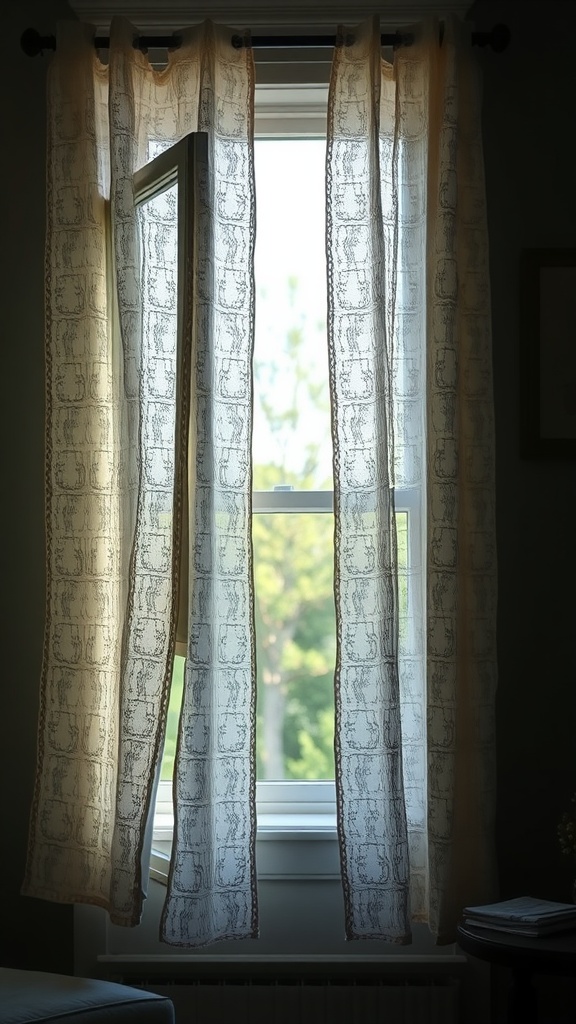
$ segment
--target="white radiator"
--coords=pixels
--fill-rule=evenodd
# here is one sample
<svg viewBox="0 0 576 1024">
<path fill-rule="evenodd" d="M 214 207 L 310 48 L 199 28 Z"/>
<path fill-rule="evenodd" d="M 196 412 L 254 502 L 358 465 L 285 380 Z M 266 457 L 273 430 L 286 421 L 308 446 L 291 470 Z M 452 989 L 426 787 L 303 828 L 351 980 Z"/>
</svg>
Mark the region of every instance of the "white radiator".
<svg viewBox="0 0 576 1024">
<path fill-rule="evenodd" d="M 176 1012 L 176 1024 L 458 1024 L 459 986 L 457 980 L 447 977 L 434 978 L 422 976 L 402 980 L 365 978 L 344 981 L 315 979 L 230 979 L 218 981 L 211 979 L 159 984 L 152 981 L 144 982 L 143 987 L 165 994 L 173 1001 Z"/>
</svg>

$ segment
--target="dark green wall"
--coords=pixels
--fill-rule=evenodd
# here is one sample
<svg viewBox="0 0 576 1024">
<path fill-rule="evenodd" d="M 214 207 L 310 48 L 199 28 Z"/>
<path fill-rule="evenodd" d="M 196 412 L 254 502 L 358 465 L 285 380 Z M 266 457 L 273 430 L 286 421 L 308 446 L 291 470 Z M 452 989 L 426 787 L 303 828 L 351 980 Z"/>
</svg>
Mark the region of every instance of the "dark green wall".
<svg viewBox="0 0 576 1024">
<path fill-rule="evenodd" d="M 520 330 L 519 259 L 522 248 L 576 247 L 576 3 L 551 0 L 498 3 L 479 0 L 470 13 L 479 29 L 504 21 L 510 26 L 513 41 L 503 55 L 481 54 L 484 82 L 483 112 L 491 263 L 497 446 L 497 517 L 499 572 L 499 687 L 497 705 L 498 765 L 498 806 L 497 837 L 502 896 L 529 894 L 569 900 L 576 867 L 558 854 L 556 823 L 576 784 L 576 461 L 527 461 L 519 459 L 519 362 L 525 339 Z"/>
<path fill-rule="evenodd" d="M 0 965 L 64 971 L 72 970 L 72 909 L 21 896 L 30 805 L 34 780 L 39 678 L 42 652 L 44 608 L 44 496 L 43 473 L 44 437 L 43 268 L 45 201 L 45 80 L 49 58 L 29 59 L 20 49 L 20 34 L 30 25 L 50 34 L 58 17 L 72 17 L 64 0 L 11 1 L 2 8 L 1 158 L 0 219 L 3 246 L 0 285 L 1 348 L 0 364 L 2 463 L 2 532 L 0 581 L 2 641 L 0 735 L 0 787 L 3 813 L 0 844 Z"/>
</svg>

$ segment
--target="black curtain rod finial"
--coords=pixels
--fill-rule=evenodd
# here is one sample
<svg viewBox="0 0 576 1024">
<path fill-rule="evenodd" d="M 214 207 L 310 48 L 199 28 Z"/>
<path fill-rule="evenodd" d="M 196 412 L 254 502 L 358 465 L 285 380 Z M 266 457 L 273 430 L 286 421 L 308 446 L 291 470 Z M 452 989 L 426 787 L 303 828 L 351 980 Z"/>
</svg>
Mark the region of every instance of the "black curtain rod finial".
<svg viewBox="0 0 576 1024">
<path fill-rule="evenodd" d="M 45 50 L 56 50 L 56 40 L 54 36 L 41 36 L 39 32 L 33 28 L 29 28 L 22 33 L 21 40 L 21 47 L 23 51 L 27 56 L 32 57 L 43 55 Z"/>
</svg>

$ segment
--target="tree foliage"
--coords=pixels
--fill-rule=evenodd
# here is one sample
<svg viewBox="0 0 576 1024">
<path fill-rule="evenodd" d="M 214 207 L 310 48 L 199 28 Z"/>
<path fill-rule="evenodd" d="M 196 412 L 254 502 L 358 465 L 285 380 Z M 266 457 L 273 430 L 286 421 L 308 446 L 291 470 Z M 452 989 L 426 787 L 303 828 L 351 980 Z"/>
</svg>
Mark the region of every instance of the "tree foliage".
<svg viewBox="0 0 576 1024">
<path fill-rule="evenodd" d="M 323 513 L 263 513 L 252 516 L 253 537 L 257 678 L 257 749 L 259 779 L 325 779 L 334 777 L 333 730 L 333 679 L 335 655 L 335 626 L 333 584 L 333 516 Z M 253 490 L 272 490 L 279 485 L 300 490 L 332 489 L 332 480 L 321 467 L 329 438 L 329 413 L 325 372 L 320 377 L 305 359 L 312 331 L 314 346 L 325 346 L 325 325 L 298 323 L 296 312 L 283 337 L 274 336 L 274 353 L 254 362 L 255 400 L 261 411 L 258 429 L 264 431 L 266 458 L 254 461 Z M 172 773 L 183 682 L 184 659 L 176 657 L 167 726 L 162 778 L 170 778 Z M 287 283 L 293 309 L 296 305 L 297 281 L 293 278 Z"/>
</svg>

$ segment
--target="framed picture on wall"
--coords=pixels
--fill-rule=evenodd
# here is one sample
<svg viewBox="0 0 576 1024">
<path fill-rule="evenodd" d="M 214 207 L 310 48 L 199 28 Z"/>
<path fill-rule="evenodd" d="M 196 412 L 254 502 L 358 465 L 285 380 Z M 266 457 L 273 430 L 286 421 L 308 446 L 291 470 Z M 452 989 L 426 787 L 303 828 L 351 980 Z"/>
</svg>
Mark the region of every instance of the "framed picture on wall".
<svg viewBox="0 0 576 1024">
<path fill-rule="evenodd" d="M 555 249 L 528 249 L 523 251 L 521 259 L 521 393 L 520 398 L 521 420 L 521 455 L 525 457 L 576 458 L 576 248 Z"/>
</svg>

